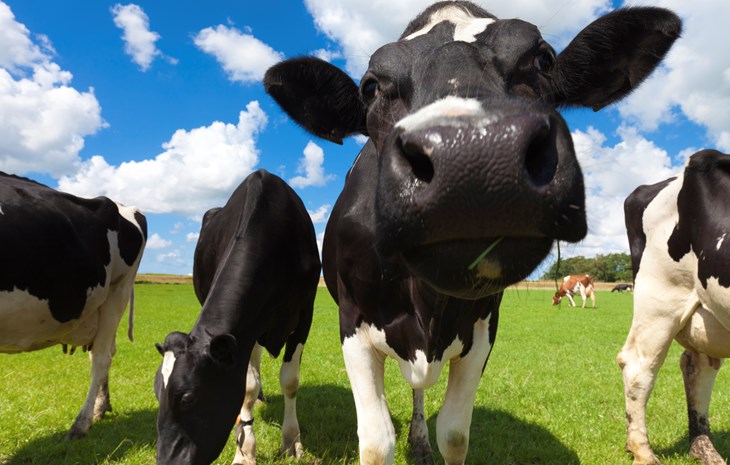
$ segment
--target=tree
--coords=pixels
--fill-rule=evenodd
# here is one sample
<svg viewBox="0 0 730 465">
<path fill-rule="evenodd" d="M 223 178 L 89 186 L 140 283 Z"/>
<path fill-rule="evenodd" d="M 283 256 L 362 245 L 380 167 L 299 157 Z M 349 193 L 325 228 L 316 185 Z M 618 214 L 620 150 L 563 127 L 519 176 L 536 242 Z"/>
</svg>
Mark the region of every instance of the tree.
<svg viewBox="0 0 730 465">
<path fill-rule="evenodd" d="M 631 282 L 633 279 L 630 256 L 625 253 L 612 253 L 604 255 L 598 255 L 593 258 L 588 258 L 580 256 L 563 259 L 559 262 L 556 261 L 540 279 L 551 280 L 559 279 L 570 274 L 588 274 L 594 277 L 596 281 L 609 282 L 626 281 Z"/>
</svg>

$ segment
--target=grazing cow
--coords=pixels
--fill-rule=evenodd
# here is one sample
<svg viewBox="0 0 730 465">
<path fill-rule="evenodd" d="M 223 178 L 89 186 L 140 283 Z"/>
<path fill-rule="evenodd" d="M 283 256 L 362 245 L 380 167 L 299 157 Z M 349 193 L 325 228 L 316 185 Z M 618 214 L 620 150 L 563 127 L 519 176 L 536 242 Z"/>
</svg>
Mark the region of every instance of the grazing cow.
<svg viewBox="0 0 730 465">
<path fill-rule="evenodd" d="M 210 464 L 221 453 L 235 420 L 237 449 L 234 464 L 255 464 L 255 442 L 253 428 L 253 409 L 260 387 L 259 366 L 261 346 L 275 357 L 286 346 L 280 373 L 280 380 L 285 406 L 284 411 L 282 451 L 300 457 L 302 452 L 295 402 L 299 383 L 299 366 L 304 344 L 309 332 L 321 267 L 314 229 L 310 218 L 301 200 L 283 180 L 263 170 L 250 174 L 236 190 L 224 207 L 210 210 L 205 214 L 195 253 L 193 281 L 196 294 L 203 306 L 199 317 L 190 333 L 171 332 L 157 348 L 164 358 L 155 380 L 155 392 L 159 401 L 157 464 L 189 465 Z"/>
<path fill-rule="evenodd" d="M 585 308 L 587 298 L 590 297 L 592 301 L 593 308 L 595 308 L 595 298 L 594 279 L 590 275 L 587 274 L 583 275 L 569 275 L 563 278 L 563 282 L 558 290 L 554 295 L 553 300 L 553 305 L 557 305 L 561 301 L 562 297 L 567 297 L 572 307 L 576 306 L 573 297 L 576 293 L 580 294 L 582 301 L 582 308 Z"/>
<path fill-rule="evenodd" d="M 410 23 L 399 40 L 376 50 L 359 85 L 332 64 L 313 58 L 294 58 L 269 68 L 263 81 L 268 92 L 293 119 L 314 135 L 336 142 L 351 134 L 370 136 L 353 165 L 326 227 L 323 251 L 324 278 L 339 308 L 341 344 L 357 410 L 360 463 L 379 464 L 394 462 L 395 434 L 384 394 L 384 357 L 394 357 L 414 393 L 414 412 L 408 441 L 419 462 L 431 460 L 422 390 L 436 382 L 445 363 L 450 362 L 448 389 L 436 423 L 438 447 L 447 464 L 462 464 L 466 457 L 475 392 L 496 336 L 498 310 L 504 288 L 526 277 L 548 253 L 555 240 L 578 241 L 586 234 L 583 181 L 568 128 L 555 106 L 589 106 L 597 110 L 624 97 L 654 69 L 680 33 L 681 23 L 674 13 L 656 8 L 631 8 L 612 12 L 585 28 L 557 57 L 535 26 L 517 19 L 500 20 L 468 1 L 434 3 Z"/>
<path fill-rule="evenodd" d="M 62 193 L 28 179 L 0 173 L 0 294 L 0 352 L 16 353 L 36 350 L 59 344 L 72 347 L 71 354 L 78 346 L 90 351 L 92 368 L 90 387 L 84 403 L 67 435 L 68 439 L 85 436 L 94 420 L 102 418 L 111 408 L 108 386 L 108 374 L 114 353 L 117 327 L 132 296 L 135 276 L 142 256 L 147 234 L 146 219 L 137 209 L 120 205 L 104 197 L 85 199 Z M 128 336 L 132 339 L 133 304 L 130 304 Z"/>
<path fill-rule="evenodd" d="M 613 287 L 611 291 L 612 292 L 617 292 L 621 293 L 627 291 L 627 292 L 631 292 L 633 290 L 633 286 L 630 284 L 621 283 L 623 284 L 618 284 Z"/>
<path fill-rule="evenodd" d="M 658 372 L 674 339 L 686 349 L 679 362 L 684 379 L 689 422 L 690 454 L 707 465 L 726 464 L 711 442 L 708 411 L 713 385 L 723 359 L 730 357 L 730 240 L 727 236 L 730 229 L 730 156 L 710 149 L 693 154 L 682 175 L 657 184 L 637 188 L 625 201 L 625 218 L 630 246 L 635 283 L 633 321 L 625 344 L 616 358 L 622 369 L 626 401 L 627 435 L 626 449 L 634 453 L 634 464 L 659 464 L 648 441 L 646 422 L 646 406 Z"/>
</svg>

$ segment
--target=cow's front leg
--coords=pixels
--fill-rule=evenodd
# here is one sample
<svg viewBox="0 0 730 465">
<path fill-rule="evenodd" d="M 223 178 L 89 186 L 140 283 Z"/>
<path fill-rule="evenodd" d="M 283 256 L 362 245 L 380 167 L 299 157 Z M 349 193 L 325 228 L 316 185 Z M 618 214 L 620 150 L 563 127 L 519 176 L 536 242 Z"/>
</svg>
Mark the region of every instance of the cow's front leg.
<svg viewBox="0 0 730 465">
<path fill-rule="evenodd" d="M 260 371 L 261 347 L 259 344 L 255 344 L 250 357 L 247 370 L 246 383 L 246 390 L 243 403 L 235 427 L 236 451 L 233 463 L 235 465 L 256 465 L 256 443 L 254 429 L 254 405 L 257 400 L 261 386 Z"/>
<path fill-rule="evenodd" d="M 342 345 L 344 359 L 353 394 L 357 416 L 360 463 L 364 465 L 390 465 L 394 463 L 395 445 L 395 433 L 386 400 L 384 388 L 384 367 L 385 355 L 375 349 L 361 327 L 354 335 L 345 338 Z"/>
<path fill-rule="evenodd" d="M 438 415 L 436 430 L 438 447 L 447 465 L 459 465 L 464 464 L 468 449 L 470 427 L 476 393 L 482 373 L 494 341 L 489 338 L 489 324 L 496 324 L 496 320 L 491 323 L 491 316 L 486 319 L 478 321 L 474 327 L 474 337 L 472 347 L 464 357 L 451 360 L 450 364 L 447 388 L 444 403 Z"/>
<path fill-rule="evenodd" d="M 626 342 L 617 357 L 617 362 L 622 369 L 626 407 L 627 435 L 626 450 L 632 452 L 634 456 L 634 465 L 656 465 L 660 463 L 651 448 L 648 437 L 646 423 L 646 406 L 658 372 L 665 359 L 674 334 L 671 323 L 664 322 L 659 318 L 655 320 L 650 331 L 635 319 Z M 639 306 L 635 302 L 635 313 Z"/>
<path fill-rule="evenodd" d="M 706 465 L 726 465 L 725 461 L 715 449 L 711 439 L 708 411 L 713 387 L 722 361 L 718 359 L 712 359 L 706 355 L 687 350 L 681 355 L 680 364 L 684 380 L 688 412 L 690 444 L 690 455 Z"/>
<path fill-rule="evenodd" d="M 413 399 L 413 410 L 408 439 L 410 450 L 414 460 L 417 465 L 428 465 L 433 464 L 432 450 L 430 444 L 428 434 L 428 427 L 426 421 L 424 407 L 424 398 L 425 396 L 424 389 L 412 389 Z"/>
<path fill-rule="evenodd" d="M 282 441 L 281 452 L 289 456 L 301 458 L 303 454 L 303 447 L 301 442 L 301 438 L 296 409 L 296 396 L 298 391 L 300 380 L 300 366 L 303 349 L 303 344 L 298 344 L 291 360 L 283 362 L 280 371 L 280 384 L 284 400 L 284 417 L 282 425 Z"/>
<path fill-rule="evenodd" d="M 565 294 L 568 299 L 571 307 L 576 307 L 576 305 L 571 293 L 569 292 Z"/>
</svg>

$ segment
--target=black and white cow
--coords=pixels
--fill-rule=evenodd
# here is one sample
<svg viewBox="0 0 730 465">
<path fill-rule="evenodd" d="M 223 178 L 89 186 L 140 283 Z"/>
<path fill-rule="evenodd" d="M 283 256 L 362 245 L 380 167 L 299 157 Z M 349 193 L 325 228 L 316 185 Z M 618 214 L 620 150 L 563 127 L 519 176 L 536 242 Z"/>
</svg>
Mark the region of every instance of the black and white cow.
<svg viewBox="0 0 730 465">
<path fill-rule="evenodd" d="M 237 451 L 234 464 L 255 464 L 255 444 L 253 428 L 253 407 L 260 389 L 259 364 L 262 347 L 276 357 L 286 344 L 280 375 L 280 382 L 285 404 L 282 451 L 298 457 L 302 452 L 295 400 L 299 384 L 299 367 L 304 344 L 309 332 L 321 267 L 313 224 L 301 200 L 285 182 L 263 169 L 248 176 L 232 195 L 224 207 L 210 210 L 205 214 L 195 253 L 193 280 L 196 294 L 203 305 L 200 315 L 190 333 L 172 332 L 158 348 L 164 358 L 155 380 L 155 391 L 159 401 L 157 464 L 194 465 L 209 464 L 221 453 L 236 419 Z"/>
<path fill-rule="evenodd" d="M 625 201 L 625 215 L 635 280 L 633 321 L 626 342 L 617 358 L 623 372 L 627 417 L 627 450 L 633 452 L 635 464 L 659 464 L 649 444 L 646 425 L 646 406 L 658 372 L 674 339 L 686 349 L 680 360 L 685 385 L 689 422 L 690 454 L 708 465 L 726 464 L 711 442 L 708 411 L 713 385 L 723 359 L 730 357 L 730 224 L 730 156 L 706 149 L 691 157 L 682 175 L 654 185 L 638 187 Z"/>
<path fill-rule="evenodd" d="M 354 163 L 327 225 L 323 249 L 324 278 L 339 307 L 341 342 L 357 409 L 360 463 L 377 464 L 394 462 L 395 434 L 384 393 L 384 359 L 393 356 L 414 392 L 414 412 L 409 438 L 415 454 L 428 462 L 431 455 L 423 409 L 423 389 L 435 383 L 445 363 L 450 362 L 447 393 L 437 421 L 437 444 L 447 464 L 462 464 L 466 457 L 474 398 L 481 375 L 495 339 L 502 289 L 528 275 L 545 257 L 555 240 L 579 241 L 586 233 L 583 180 L 568 129 L 556 106 L 588 106 L 597 110 L 625 97 L 654 69 L 681 31 L 680 19 L 667 10 L 652 8 L 620 9 L 590 24 L 557 56 L 534 25 L 517 19 L 501 20 L 469 2 L 458 1 L 433 4 L 410 23 L 399 40 L 375 51 L 359 86 L 333 65 L 313 58 L 297 58 L 277 64 L 268 71 L 264 81 L 267 91 L 294 120 L 315 135 L 336 142 L 352 133 L 371 137 Z"/>
<path fill-rule="evenodd" d="M 62 193 L 28 179 L 0 173 L 0 320 L 0 353 L 16 353 L 37 350 L 57 344 L 68 346 L 90 349 L 92 367 L 90 387 L 85 401 L 68 434 L 69 439 L 84 436 L 91 426 L 92 420 L 102 418 L 111 408 L 108 387 L 108 375 L 115 348 L 116 331 L 133 291 L 133 284 L 146 241 L 147 231 L 146 219 L 137 209 L 120 205 L 104 197 L 85 199 Z M 131 340 L 133 308 L 130 304 L 129 335 Z"/>
</svg>

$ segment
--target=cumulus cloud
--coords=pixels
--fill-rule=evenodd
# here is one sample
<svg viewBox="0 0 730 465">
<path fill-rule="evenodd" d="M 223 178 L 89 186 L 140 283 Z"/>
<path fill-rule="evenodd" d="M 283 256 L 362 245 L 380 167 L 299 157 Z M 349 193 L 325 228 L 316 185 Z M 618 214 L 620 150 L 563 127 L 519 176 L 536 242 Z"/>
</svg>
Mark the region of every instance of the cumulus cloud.
<svg viewBox="0 0 730 465">
<path fill-rule="evenodd" d="M 269 67 L 282 60 L 284 56 L 250 34 L 241 31 L 233 27 L 219 25 L 201 30 L 194 38 L 194 43 L 203 51 L 214 56 L 228 75 L 230 80 L 245 83 L 260 81 Z"/>
<path fill-rule="evenodd" d="M 158 249 L 162 249 L 171 246 L 172 242 L 168 240 L 163 239 L 158 233 L 154 233 L 149 236 L 146 242 L 146 249 L 153 250 Z"/>
<path fill-rule="evenodd" d="M 312 186 L 323 186 L 335 176 L 330 174 L 325 174 L 323 165 L 324 159 L 324 154 L 323 149 L 310 140 L 303 152 L 304 156 L 300 161 L 298 172 L 304 173 L 304 176 L 297 176 L 290 179 L 289 182 L 293 187 L 302 188 Z"/>
<path fill-rule="evenodd" d="M 563 256 L 593 256 L 611 251 L 629 252 L 624 220 L 623 203 L 627 195 L 638 186 L 644 184 L 652 184 L 676 175 L 682 170 L 683 166 L 673 165 L 670 154 L 639 134 L 637 127 L 623 126 L 618 129 L 619 142 L 612 146 L 606 144 L 606 135 L 591 127 L 586 131 L 574 131 L 573 136 L 576 152 L 584 172 L 586 189 L 586 205 L 588 224 L 588 236 L 578 244 L 563 245 Z M 683 159 L 686 153 L 675 158 Z"/>
<path fill-rule="evenodd" d="M 367 2 L 356 0 L 342 0 L 335 3 L 330 0 L 305 0 L 306 7 L 314 19 L 316 27 L 342 48 L 342 53 L 346 60 L 346 70 L 353 76 L 359 78 L 365 71 L 370 55 L 383 44 L 397 39 L 414 16 L 414 12 L 420 11 L 432 4 L 433 0 L 404 0 L 397 2 L 386 0 L 374 0 Z M 586 25 L 599 14 L 608 11 L 611 2 L 607 0 L 577 0 L 562 5 L 552 0 L 479 0 L 478 4 L 497 16 L 503 18 L 520 17 L 537 25 L 547 40 L 557 47 L 563 47 L 582 26 Z"/>
<path fill-rule="evenodd" d="M 314 211 L 308 210 L 311 219 L 314 224 L 323 223 L 327 221 L 329 217 L 328 215 L 331 205 L 329 204 L 324 204 Z"/>
<path fill-rule="evenodd" d="M 83 164 L 77 173 L 59 179 L 59 189 L 84 197 L 104 195 L 126 204 L 135 205 L 147 213 L 175 213 L 198 218 L 209 208 L 224 204 L 232 192 L 257 164 L 259 155 L 256 145 L 256 136 L 266 126 L 267 118 L 257 102 L 253 100 L 240 114 L 237 124 L 217 122 L 187 131 L 180 128 L 163 146 L 164 152 L 151 159 L 124 162 L 118 166 L 111 166 L 102 156 L 94 156 Z"/>
<path fill-rule="evenodd" d="M 135 4 L 129 4 L 125 5 L 117 4 L 112 7 L 111 11 L 113 15 L 114 24 L 123 31 L 124 50 L 140 68 L 143 71 L 147 71 L 156 57 L 164 57 L 161 51 L 157 49 L 156 43 L 160 38 L 159 34 L 150 30 L 149 18 L 142 8 Z M 168 59 L 174 63 L 175 59 Z"/>
<path fill-rule="evenodd" d="M 198 233 L 200 232 L 191 232 L 186 234 L 186 241 L 189 242 L 197 242 L 200 234 Z"/>
<path fill-rule="evenodd" d="M 656 73 L 619 107 L 623 117 L 631 119 L 644 130 L 653 130 L 663 123 L 676 121 L 679 110 L 690 120 L 706 128 L 710 141 L 721 150 L 730 151 L 730 56 L 727 52 L 725 44 L 730 43 L 730 29 L 726 25 L 730 12 L 730 2 L 717 2 L 706 0 L 687 2 L 679 0 L 631 1 L 631 4 L 650 4 L 670 8 L 679 14 L 683 21 L 683 34 L 670 51 L 661 70 Z"/>
<path fill-rule="evenodd" d="M 106 125 L 101 117 L 101 108 L 91 88 L 83 93 L 69 86 L 73 75 L 53 62 L 55 51 L 46 36 L 36 36 L 34 41 L 29 30 L 16 20 L 9 7 L 0 0 L 0 170 L 20 174 L 34 172 L 58 175 L 74 171 L 80 162 L 78 154 L 84 145 L 84 137 L 93 134 Z"/>
</svg>

